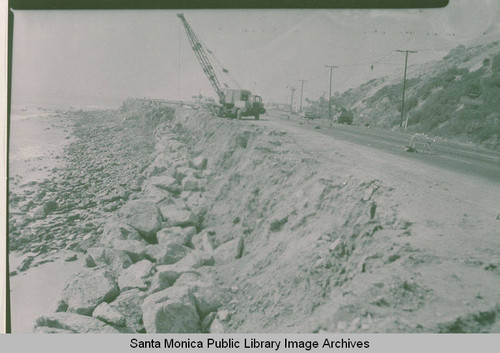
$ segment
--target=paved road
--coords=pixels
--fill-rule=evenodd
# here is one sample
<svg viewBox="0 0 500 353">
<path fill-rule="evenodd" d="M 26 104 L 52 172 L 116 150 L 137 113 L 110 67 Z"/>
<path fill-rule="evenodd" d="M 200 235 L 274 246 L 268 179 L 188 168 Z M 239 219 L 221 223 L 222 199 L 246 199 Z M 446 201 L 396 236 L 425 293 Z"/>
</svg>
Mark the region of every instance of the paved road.
<svg viewBox="0 0 500 353">
<path fill-rule="evenodd" d="M 362 127 L 335 124 L 331 127 L 326 122 L 309 121 L 296 117 L 287 118 L 287 114 L 277 111 L 270 111 L 261 119 L 279 122 L 279 124 L 291 125 L 313 130 L 318 133 L 361 145 L 417 160 L 446 169 L 480 177 L 500 184 L 500 153 L 483 148 L 439 140 L 431 144 L 431 153 L 409 153 L 404 151 L 409 142 L 409 135 L 401 133 Z M 421 151 L 424 143 L 421 138 L 417 143 L 417 149 Z M 321 129 L 314 129 L 316 125 L 321 125 Z"/>
</svg>

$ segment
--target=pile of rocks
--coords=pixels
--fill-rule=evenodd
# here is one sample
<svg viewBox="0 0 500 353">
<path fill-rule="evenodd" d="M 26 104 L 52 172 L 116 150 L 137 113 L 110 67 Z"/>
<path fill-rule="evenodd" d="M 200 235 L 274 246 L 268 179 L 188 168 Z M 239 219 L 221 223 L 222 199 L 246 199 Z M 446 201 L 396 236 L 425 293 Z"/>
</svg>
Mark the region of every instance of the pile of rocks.
<svg viewBox="0 0 500 353">
<path fill-rule="evenodd" d="M 157 137 L 157 152 L 153 161 L 146 166 L 130 188 L 132 193 L 126 197 L 116 194 L 116 201 L 110 196 L 108 202 L 118 202 L 120 207 L 104 222 L 98 242 L 87 248 L 85 254 L 85 267 L 66 285 L 55 313 L 38 318 L 34 332 L 134 332 L 161 333 L 224 332 L 223 321 L 230 317 L 226 310 L 220 310 L 226 289 L 216 286 L 214 265 L 233 261 L 243 255 L 243 238 L 237 238 L 215 249 L 213 240 L 214 232 L 203 228 L 203 218 L 206 211 L 205 187 L 211 172 L 208 168 L 208 160 L 202 156 L 190 159 L 186 146 L 179 142 L 176 133 L 164 133 Z"/>
</svg>

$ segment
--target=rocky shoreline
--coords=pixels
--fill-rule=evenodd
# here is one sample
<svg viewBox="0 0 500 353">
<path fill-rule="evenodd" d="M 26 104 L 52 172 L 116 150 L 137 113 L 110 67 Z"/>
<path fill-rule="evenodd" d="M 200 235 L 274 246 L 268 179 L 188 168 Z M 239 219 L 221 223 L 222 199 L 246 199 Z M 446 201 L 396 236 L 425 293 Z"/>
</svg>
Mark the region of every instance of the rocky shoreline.
<svg viewBox="0 0 500 353">
<path fill-rule="evenodd" d="M 190 197 L 202 200 L 207 172 L 207 158 L 201 157 L 190 159 L 174 135 L 161 135 L 161 153 L 154 150 L 154 129 L 159 123 L 171 120 L 175 111 L 169 108 L 142 109 L 140 118 L 124 106 L 121 112 L 97 111 L 81 114 L 74 124 L 76 141 L 70 144 L 65 150 L 66 166 L 60 169 L 57 178 L 26 184 L 20 194 L 11 193 L 10 250 L 24 254 L 24 259 L 19 266 L 11 271 L 11 277 L 51 260 L 49 255 L 62 250 L 70 250 L 76 253 L 64 259 L 69 262 L 83 256 L 85 267 L 69 281 L 62 293 L 55 313 L 37 319 L 34 332 L 208 332 L 220 303 L 211 282 L 211 274 L 207 268 L 215 263 L 214 257 L 221 259 L 241 251 L 241 243 L 225 247 L 214 253 L 209 233 L 200 231 L 200 210 L 192 210 L 185 202 Z M 173 154 L 165 158 L 166 143 Z M 158 318 L 158 312 L 169 313 L 165 319 Z M 175 164 L 171 169 L 172 155 L 176 157 Z"/>
<path fill-rule="evenodd" d="M 494 252 L 474 251 L 477 241 L 468 236 L 474 229 L 484 242 L 483 247 L 496 250 L 493 232 L 497 221 L 482 209 L 448 197 L 449 188 L 466 198 L 464 189 L 475 185 L 461 180 L 443 182 L 439 170 L 430 177 L 414 178 L 415 169 L 404 163 L 394 163 L 361 148 L 298 128 L 283 129 L 279 122 L 217 119 L 202 111 L 182 108 L 175 110 L 146 102 L 126 101 L 118 111 L 80 112 L 74 116 L 73 141 L 64 152 L 65 167 L 57 170 L 55 178 L 21 186 L 21 192 L 11 193 L 10 244 L 12 253 L 24 260 L 11 269 L 11 283 L 36 273 L 48 283 L 39 283 L 40 288 L 53 288 L 51 309 L 36 316 L 34 332 L 134 332 L 157 333 L 290 332 L 498 332 L 497 258 Z M 460 281 L 446 281 L 459 273 Z M 464 262 L 463 257 L 481 259 Z M 448 188 L 437 188 L 442 181 Z M 38 290 L 34 285 L 27 292 Z"/>
</svg>

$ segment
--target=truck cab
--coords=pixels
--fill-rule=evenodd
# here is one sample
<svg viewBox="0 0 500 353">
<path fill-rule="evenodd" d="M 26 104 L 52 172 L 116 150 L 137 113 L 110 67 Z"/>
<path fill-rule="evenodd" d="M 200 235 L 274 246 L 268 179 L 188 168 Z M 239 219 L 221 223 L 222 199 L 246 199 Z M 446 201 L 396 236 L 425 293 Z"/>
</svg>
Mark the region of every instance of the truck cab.
<svg viewBox="0 0 500 353">
<path fill-rule="evenodd" d="M 261 97 L 256 95 L 252 95 L 250 91 L 241 89 L 225 89 L 223 96 L 221 99 L 221 103 L 226 116 L 233 117 L 250 116 L 254 116 L 257 120 L 261 114 L 265 113 Z"/>
</svg>

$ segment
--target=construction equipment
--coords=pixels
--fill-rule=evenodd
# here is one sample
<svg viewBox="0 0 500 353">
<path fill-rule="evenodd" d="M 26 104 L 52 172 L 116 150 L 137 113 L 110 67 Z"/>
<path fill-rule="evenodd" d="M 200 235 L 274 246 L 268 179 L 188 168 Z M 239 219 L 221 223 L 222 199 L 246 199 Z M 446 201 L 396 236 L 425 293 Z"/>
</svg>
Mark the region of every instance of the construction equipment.
<svg viewBox="0 0 500 353">
<path fill-rule="evenodd" d="M 336 122 L 340 124 L 344 124 L 351 125 L 353 120 L 353 114 L 352 112 L 347 110 L 347 109 L 343 107 L 340 109 L 340 113 L 338 116 L 336 120 Z"/>
<path fill-rule="evenodd" d="M 231 77 L 231 80 L 237 85 L 237 89 L 231 88 L 224 82 L 219 77 L 216 73 L 215 63 L 219 65 L 220 76 L 225 74 L 230 76 L 229 70 L 223 67 L 209 48 L 202 43 L 186 20 L 183 13 L 176 14 L 182 22 L 193 50 L 200 64 L 202 69 L 219 98 L 219 102 L 206 107 L 215 115 L 221 117 L 240 118 L 246 116 L 254 116 L 257 121 L 261 114 L 265 113 L 261 97 L 253 94 L 248 90 L 241 89 L 235 79 Z"/>
</svg>

